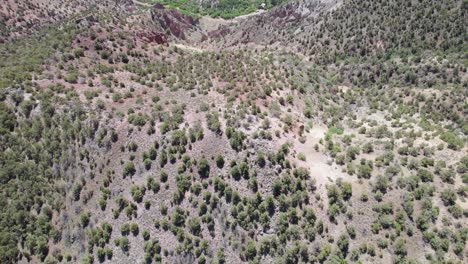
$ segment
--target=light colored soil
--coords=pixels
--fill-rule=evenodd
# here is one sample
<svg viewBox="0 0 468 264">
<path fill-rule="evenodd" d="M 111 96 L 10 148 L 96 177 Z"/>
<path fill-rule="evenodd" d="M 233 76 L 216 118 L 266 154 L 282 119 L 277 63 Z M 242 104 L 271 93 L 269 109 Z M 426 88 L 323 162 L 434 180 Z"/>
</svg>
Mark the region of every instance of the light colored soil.
<svg viewBox="0 0 468 264">
<path fill-rule="evenodd" d="M 204 50 L 204 49 L 197 47 L 187 45 L 183 44 L 171 43 L 171 46 L 176 47 L 180 49 L 192 52 L 203 52 Z"/>
<path fill-rule="evenodd" d="M 304 145 L 297 140 L 294 140 L 294 149 L 299 153 L 303 153 L 307 157 L 305 161 L 297 160 L 298 164 L 307 168 L 310 169 L 311 175 L 312 178 L 316 179 L 319 189 L 329 183 L 333 182 L 339 178 L 342 178 L 347 181 L 352 180 L 347 174 L 343 173 L 339 167 L 335 164 L 331 164 L 331 158 L 320 151 L 325 147 L 318 142 L 324 138 L 327 128 L 323 125 L 316 125 L 308 132 L 303 133 L 306 138 Z M 314 144 L 318 144 L 320 149 L 318 153 L 314 148 Z"/>
</svg>

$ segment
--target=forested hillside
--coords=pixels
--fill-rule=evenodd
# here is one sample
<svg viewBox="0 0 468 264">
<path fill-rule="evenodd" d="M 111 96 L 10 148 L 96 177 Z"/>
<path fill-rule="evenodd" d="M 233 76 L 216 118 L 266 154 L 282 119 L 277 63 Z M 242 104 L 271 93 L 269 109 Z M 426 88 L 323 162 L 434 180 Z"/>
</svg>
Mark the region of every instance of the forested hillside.
<svg viewBox="0 0 468 264">
<path fill-rule="evenodd" d="M 262 1 L 67 1 L 63 3 L 42 0 L 8 1 L 0 9 L 0 263 L 420 263 L 465 263 L 467 258 L 468 216 L 467 94 L 467 1 L 400 1 L 334 0 L 266 1 L 267 11 L 255 12 Z"/>
</svg>

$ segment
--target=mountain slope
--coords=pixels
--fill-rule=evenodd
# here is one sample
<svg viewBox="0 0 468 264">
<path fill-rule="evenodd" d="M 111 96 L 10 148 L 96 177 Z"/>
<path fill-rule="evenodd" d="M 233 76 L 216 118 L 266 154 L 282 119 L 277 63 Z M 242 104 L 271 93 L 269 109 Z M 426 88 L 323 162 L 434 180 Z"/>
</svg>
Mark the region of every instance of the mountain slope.
<svg viewBox="0 0 468 264">
<path fill-rule="evenodd" d="M 468 22 L 466 17 L 467 5 L 465 1 L 402 1 L 398 0 L 386 1 L 319 1 L 311 0 L 309 1 L 294 1 L 273 9 L 238 26 L 233 27 L 232 40 L 244 42 L 253 42 L 264 45 L 272 44 L 278 42 L 291 46 L 312 57 L 328 58 L 327 62 L 348 57 L 367 57 L 388 52 L 414 52 L 424 50 L 438 50 L 458 52 L 466 48 L 466 33 L 463 26 Z M 244 32 L 241 37 L 240 32 Z"/>
<path fill-rule="evenodd" d="M 51 10 L 65 10 L 56 21 L 43 15 L 37 28 L 11 27 L 0 49 L 0 263 L 336 263 L 466 263 L 468 162 L 467 151 L 467 114 L 466 34 L 463 29 L 467 1 L 290 1 L 269 10 L 230 20 L 188 16 L 175 9 L 127 2 L 96 2 L 97 7 L 49 6 Z"/>
</svg>

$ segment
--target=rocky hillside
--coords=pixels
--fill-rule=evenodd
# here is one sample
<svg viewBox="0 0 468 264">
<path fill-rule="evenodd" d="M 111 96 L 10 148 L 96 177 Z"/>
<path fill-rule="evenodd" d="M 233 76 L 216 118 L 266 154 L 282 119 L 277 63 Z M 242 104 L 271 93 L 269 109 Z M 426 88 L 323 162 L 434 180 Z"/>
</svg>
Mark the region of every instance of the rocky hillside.
<svg viewBox="0 0 468 264">
<path fill-rule="evenodd" d="M 269 10 L 229 19 L 214 18 L 171 8 L 190 1 L 167 1 L 166 5 L 124 1 L 81 2 L 77 0 L 65 5 L 51 1 L 10 1 L 1 9 L 4 30 L 0 51 L 0 263 L 419 263 L 465 263 L 467 258 L 468 214 L 467 98 L 468 92 L 466 45 L 466 1 L 389 1 L 317 0 L 269 2 Z M 24 19 L 12 15 L 24 11 Z"/>
<path fill-rule="evenodd" d="M 131 0 L 111 0 L 95 1 L 73 0 L 24 0 L 20 1 L 16 0 L 5 0 L 0 7 L 0 42 L 4 42 L 7 39 L 15 38 L 33 33 L 49 25 L 56 25 L 71 18 L 78 18 L 90 12 L 105 12 L 112 10 L 119 9 L 133 3 Z"/>
<path fill-rule="evenodd" d="M 311 0 L 307 1 L 292 1 L 287 4 L 274 8 L 269 12 L 246 21 L 239 26 L 234 26 L 229 30 L 224 30 L 224 35 L 233 35 L 225 45 L 234 45 L 238 42 L 253 42 L 263 45 L 278 43 L 294 47 L 300 52 L 312 57 L 327 58 L 326 62 L 331 62 L 349 57 L 367 57 L 388 52 L 400 52 L 415 53 L 422 50 L 438 50 L 458 52 L 466 48 L 464 25 L 468 22 L 465 14 L 468 7 L 465 1 L 402 1 L 398 0 L 386 1 L 348 1 L 328 0 L 322 1 Z"/>
</svg>

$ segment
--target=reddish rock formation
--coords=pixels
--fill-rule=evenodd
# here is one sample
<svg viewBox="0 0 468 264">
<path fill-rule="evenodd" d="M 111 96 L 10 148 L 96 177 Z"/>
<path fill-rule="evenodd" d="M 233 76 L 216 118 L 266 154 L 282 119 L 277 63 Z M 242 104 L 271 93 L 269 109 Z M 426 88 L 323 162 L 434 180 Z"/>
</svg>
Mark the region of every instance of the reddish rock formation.
<svg viewBox="0 0 468 264">
<path fill-rule="evenodd" d="M 192 30 L 194 26 L 198 25 L 198 20 L 188 15 L 182 14 L 174 9 L 166 9 L 163 5 L 159 4 L 155 4 L 151 11 L 151 17 L 153 22 L 159 27 L 162 32 L 167 32 L 180 39 L 186 39 L 186 32 Z"/>
<path fill-rule="evenodd" d="M 159 32 L 143 31 L 145 32 L 139 31 L 141 32 L 137 32 L 136 35 L 139 39 L 143 39 L 145 41 L 149 43 L 155 43 L 168 45 L 168 42 L 167 38 L 164 33 Z"/>
</svg>

